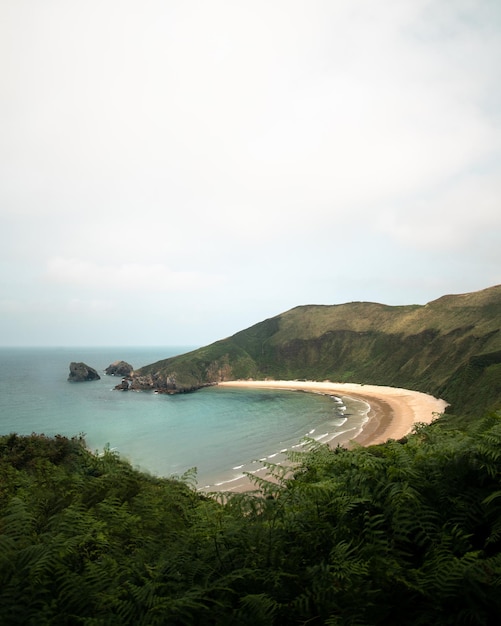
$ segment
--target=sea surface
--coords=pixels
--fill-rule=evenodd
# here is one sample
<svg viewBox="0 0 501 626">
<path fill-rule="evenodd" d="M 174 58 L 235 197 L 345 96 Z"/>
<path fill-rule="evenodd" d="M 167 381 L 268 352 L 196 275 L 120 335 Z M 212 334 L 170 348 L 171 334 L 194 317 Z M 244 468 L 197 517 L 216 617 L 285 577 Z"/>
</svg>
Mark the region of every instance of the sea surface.
<svg viewBox="0 0 501 626">
<path fill-rule="evenodd" d="M 350 398 L 291 391 L 225 388 L 213 386 L 189 394 L 165 395 L 148 392 L 122 392 L 112 389 L 121 379 L 104 375 L 104 369 L 114 361 L 125 360 L 136 368 L 188 351 L 194 347 L 125 347 L 65 348 L 0 348 L 0 434 L 18 433 L 74 436 L 84 434 L 88 448 L 99 453 L 108 446 L 139 469 L 161 476 L 180 476 L 196 466 L 198 487 L 207 488 L 230 484 L 245 472 L 264 473 L 264 462 L 281 463 L 289 450 L 301 449 L 305 436 L 322 442 L 343 443 L 357 435 L 367 419 L 368 404 Z M 82 361 L 99 371 L 102 380 L 82 383 L 67 382 L 70 361 Z"/>
</svg>

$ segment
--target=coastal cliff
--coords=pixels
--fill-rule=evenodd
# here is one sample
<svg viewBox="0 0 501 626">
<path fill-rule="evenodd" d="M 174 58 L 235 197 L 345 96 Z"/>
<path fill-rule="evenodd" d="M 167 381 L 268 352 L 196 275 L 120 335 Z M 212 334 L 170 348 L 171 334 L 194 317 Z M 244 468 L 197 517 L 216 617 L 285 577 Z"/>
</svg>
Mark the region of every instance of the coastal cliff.
<svg viewBox="0 0 501 626">
<path fill-rule="evenodd" d="M 194 381 L 190 384 L 185 378 L 179 382 L 175 372 L 171 374 L 159 373 L 149 373 L 143 374 L 132 371 L 129 376 L 124 376 L 121 383 L 115 386 L 114 390 L 125 391 L 133 390 L 138 391 L 155 391 L 156 393 L 171 394 L 186 393 L 194 391 L 206 386 L 209 386 L 216 383 L 210 382 L 205 383 L 198 381 Z"/>
<path fill-rule="evenodd" d="M 356 302 L 338 305 L 309 305 L 297 307 L 200 349 L 146 366 L 132 374 L 130 385 L 137 389 L 151 389 L 167 393 L 177 393 L 190 391 L 226 380 L 267 378 L 329 380 L 405 387 L 443 397 L 453 406 L 458 404 L 466 411 L 491 407 L 501 401 L 501 286 L 496 286 L 481 291 L 458 295 L 446 295 L 425 305 L 390 306 L 376 303 Z"/>
</svg>

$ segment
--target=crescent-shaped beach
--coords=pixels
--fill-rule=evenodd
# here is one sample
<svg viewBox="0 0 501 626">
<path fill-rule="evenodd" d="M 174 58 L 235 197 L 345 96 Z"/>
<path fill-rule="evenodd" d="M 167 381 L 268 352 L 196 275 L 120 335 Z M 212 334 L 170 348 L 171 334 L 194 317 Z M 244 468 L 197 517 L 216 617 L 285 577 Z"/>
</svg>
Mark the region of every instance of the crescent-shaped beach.
<svg viewBox="0 0 501 626">
<path fill-rule="evenodd" d="M 369 405 L 368 420 L 361 431 L 351 441 L 365 446 L 381 443 L 389 439 L 399 439 L 411 432 L 415 423 L 429 423 L 443 413 L 448 404 L 443 400 L 424 393 L 405 389 L 386 386 L 366 385 L 351 383 L 335 383 L 331 382 L 266 380 L 261 381 L 237 380 L 217 383 L 221 386 L 230 387 L 252 388 L 285 389 L 350 397 L 365 401 Z M 247 477 L 246 477 L 234 483 L 227 491 L 244 491 L 255 488 Z"/>
</svg>

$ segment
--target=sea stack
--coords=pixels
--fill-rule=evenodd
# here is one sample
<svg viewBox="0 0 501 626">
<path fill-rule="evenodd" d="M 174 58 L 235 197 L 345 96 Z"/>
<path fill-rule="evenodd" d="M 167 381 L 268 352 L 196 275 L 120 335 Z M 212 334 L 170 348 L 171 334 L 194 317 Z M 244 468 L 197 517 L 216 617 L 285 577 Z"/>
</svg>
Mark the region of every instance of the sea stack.
<svg viewBox="0 0 501 626">
<path fill-rule="evenodd" d="M 133 371 L 133 367 L 128 363 L 124 361 L 116 361 L 109 365 L 105 370 L 105 374 L 108 375 L 123 377 L 129 377 Z"/>
<path fill-rule="evenodd" d="M 71 362 L 69 367 L 70 373 L 68 377 L 68 381 L 73 382 L 84 382 L 88 381 L 99 380 L 100 377 L 96 370 L 82 362 Z"/>
</svg>

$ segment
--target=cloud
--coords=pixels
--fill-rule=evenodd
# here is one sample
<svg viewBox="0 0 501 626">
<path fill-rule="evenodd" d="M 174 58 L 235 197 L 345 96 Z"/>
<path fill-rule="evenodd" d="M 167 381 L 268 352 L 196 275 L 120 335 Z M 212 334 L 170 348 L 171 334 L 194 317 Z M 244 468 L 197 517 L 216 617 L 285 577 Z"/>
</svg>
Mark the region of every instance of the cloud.
<svg viewBox="0 0 501 626">
<path fill-rule="evenodd" d="M 0 299 L 0 314 L 8 315 L 12 315 L 21 314 L 27 312 L 27 308 L 26 304 L 20 300 L 10 299 Z"/>
<path fill-rule="evenodd" d="M 68 313 L 72 314 L 96 316 L 101 317 L 101 316 L 114 313 L 116 309 L 115 303 L 111 300 L 97 300 L 99 299 L 84 300 L 76 298 L 72 298 L 67 304 L 66 306 Z"/>
<path fill-rule="evenodd" d="M 306 301 L 333 303 L 349 299 L 425 301 L 439 295 L 438 288 L 466 291 L 500 281 L 501 112 L 501 10 L 493 0 L 338 0 L 214 1 L 184 0 L 90 0 L 86 3 L 20 0 L 0 3 L 0 278 L 4 317 L 24 310 L 45 327 L 53 311 L 88 313 L 89 320 L 127 309 L 145 324 L 153 338 L 159 329 L 201 324 L 198 337 L 226 321 L 233 329 Z M 96 325 L 97 333 L 111 332 L 110 324 Z M 54 338 L 62 324 L 54 323 Z"/>
<path fill-rule="evenodd" d="M 371 201 L 417 190 L 474 163 L 500 142 L 482 105 L 489 94 L 492 73 L 485 72 L 500 51 L 499 43 L 472 22 L 467 29 L 443 2 L 381 2 L 376 11 L 372 2 L 351 0 L 337 3 L 257 2 L 251 8 L 240 2 L 170 3 L 165 9 L 157 1 L 135 14 L 134 3 L 124 3 L 121 12 L 110 1 L 84 9 L 59 6 L 56 13 L 39 10 L 22 26 L 33 47 L 18 56 L 18 71 L 7 73 L 10 130 L 5 138 L 10 150 L 9 203 L 14 212 L 42 210 L 59 215 L 72 208 L 94 215 L 111 214 L 115 217 L 139 209 L 146 219 L 162 219 L 166 211 L 182 222 L 184 212 L 202 218 L 208 211 L 230 221 L 242 203 L 276 228 L 284 210 L 298 216 L 307 208 L 319 218 L 352 210 Z M 444 42 L 436 35 L 436 15 L 448 35 Z M 79 28 L 67 28 L 78 19 Z M 472 55 L 465 59 L 465 45 Z"/>
<path fill-rule="evenodd" d="M 222 281 L 222 276 L 206 275 L 202 272 L 186 271 L 174 271 L 161 264 L 145 265 L 134 263 L 115 265 L 99 265 L 89 261 L 72 258 L 55 257 L 48 261 L 45 276 L 48 281 L 71 286 L 99 290 L 124 291 L 170 292 L 189 291 L 201 289 L 209 289 Z"/>
<path fill-rule="evenodd" d="M 501 182 L 497 170 L 494 174 L 470 175 L 458 180 L 453 180 L 430 193 L 425 193 L 420 197 L 402 200 L 403 206 L 386 209 L 379 214 L 376 225 L 378 230 L 388 235 L 402 246 L 411 246 L 416 249 L 426 250 L 463 251 L 467 256 L 471 249 L 475 249 L 476 260 L 484 255 L 488 257 L 497 249 L 496 256 L 501 263 L 501 252 L 496 242 L 501 229 L 501 213 L 499 209 L 499 199 L 501 195 Z"/>
</svg>

